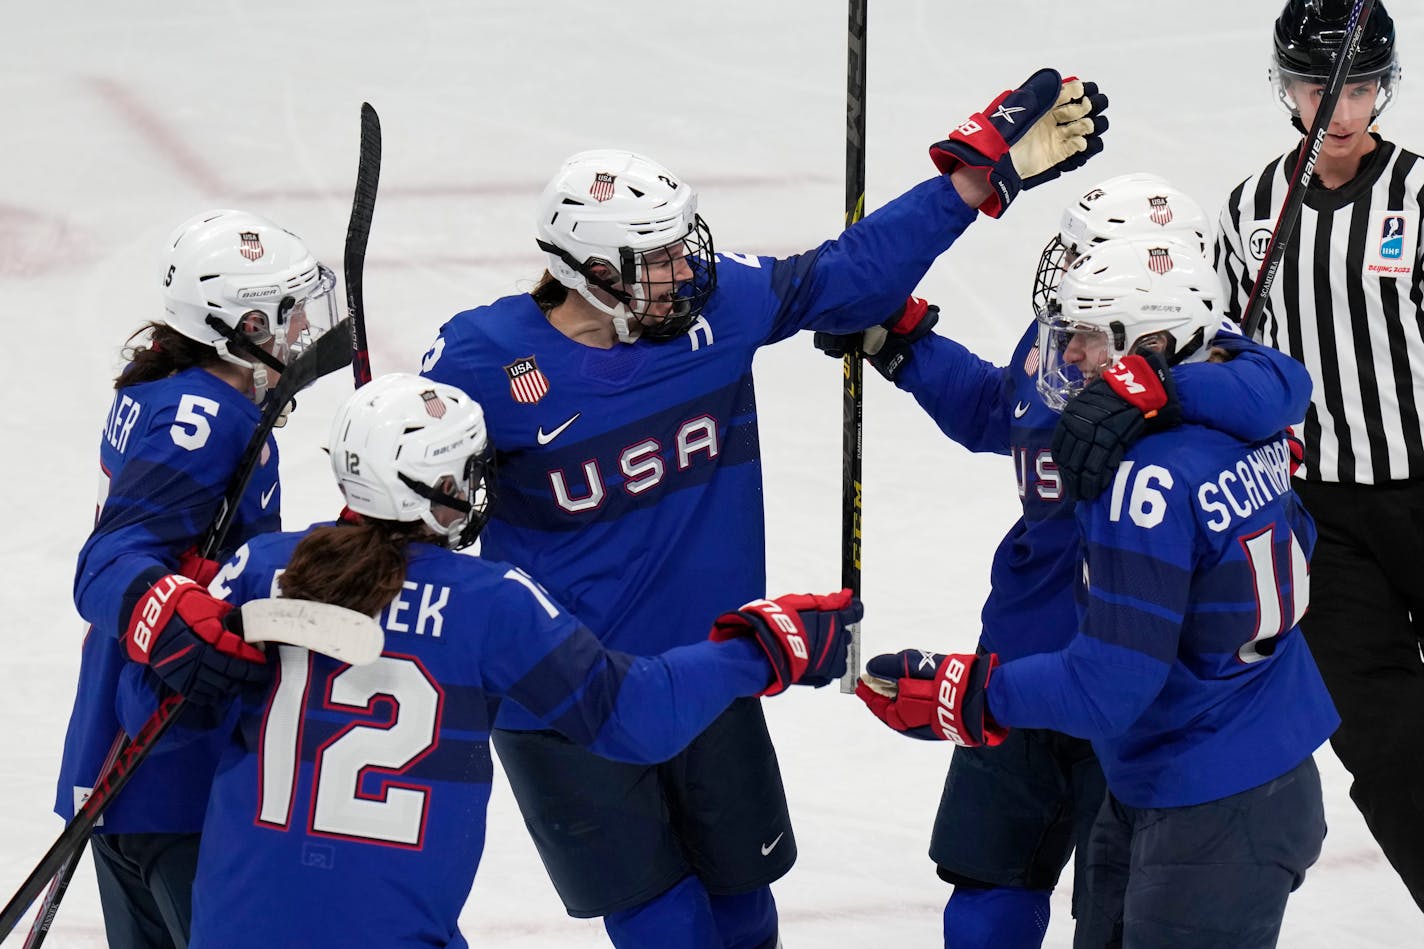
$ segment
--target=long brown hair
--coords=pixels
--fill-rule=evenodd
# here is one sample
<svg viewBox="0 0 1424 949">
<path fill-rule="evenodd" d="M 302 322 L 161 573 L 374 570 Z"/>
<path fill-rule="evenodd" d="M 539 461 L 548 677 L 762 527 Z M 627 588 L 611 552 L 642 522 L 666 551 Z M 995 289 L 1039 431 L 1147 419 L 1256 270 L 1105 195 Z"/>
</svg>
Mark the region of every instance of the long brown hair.
<svg viewBox="0 0 1424 949">
<path fill-rule="evenodd" d="M 530 294 L 546 316 L 555 308 L 563 304 L 567 299 L 569 290 L 553 276 L 547 269 Z"/>
<path fill-rule="evenodd" d="M 218 362 L 220 358 L 214 347 L 195 341 L 161 322 L 149 322 L 129 337 L 121 354 L 129 363 L 115 379 L 114 389 L 165 378 L 177 372 L 196 366 L 205 366 Z"/>
<path fill-rule="evenodd" d="M 286 569 L 278 579 L 283 596 L 318 601 L 342 606 L 372 616 L 392 601 L 400 591 L 406 575 L 408 544 L 425 536 L 422 522 L 396 522 L 369 518 L 316 528 L 299 542 Z"/>
</svg>

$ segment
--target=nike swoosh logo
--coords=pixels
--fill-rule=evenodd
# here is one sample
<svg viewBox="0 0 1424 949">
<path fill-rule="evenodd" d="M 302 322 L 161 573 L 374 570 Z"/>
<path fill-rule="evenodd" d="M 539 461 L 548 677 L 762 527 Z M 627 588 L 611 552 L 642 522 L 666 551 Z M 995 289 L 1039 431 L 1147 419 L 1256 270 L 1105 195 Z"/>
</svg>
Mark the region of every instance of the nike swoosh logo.
<svg viewBox="0 0 1424 949">
<path fill-rule="evenodd" d="M 1013 412 L 1014 418 L 1022 418 L 1031 407 L 1029 403 L 1021 402 L 1017 402 Z"/>
<path fill-rule="evenodd" d="M 580 417 L 581 413 L 576 413 L 566 421 L 549 432 L 545 433 L 541 426 L 537 431 L 536 436 L 539 445 L 547 445 L 555 439 Z"/>
<path fill-rule="evenodd" d="M 267 491 L 263 492 L 260 498 L 262 510 L 266 508 L 277 490 L 278 482 L 274 482 Z"/>
<path fill-rule="evenodd" d="M 784 835 L 783 831 L 769 844 L 765 844 L 761 845 L 761 854 L 765 856 L 769 855 L 777 846 Z"/>
</svg>

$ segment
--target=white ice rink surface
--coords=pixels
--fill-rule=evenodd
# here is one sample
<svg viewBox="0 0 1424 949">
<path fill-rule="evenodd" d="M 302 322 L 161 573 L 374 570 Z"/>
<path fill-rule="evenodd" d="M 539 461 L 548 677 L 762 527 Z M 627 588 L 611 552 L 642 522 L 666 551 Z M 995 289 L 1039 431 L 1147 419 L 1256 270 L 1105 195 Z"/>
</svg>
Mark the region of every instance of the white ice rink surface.
<svg viewBox="0 0 1424 949">
<path fill-rule="evenodd" d="M 784 255 L 810 247 L 840 230 L 843 203 L 845 3 L 828 0 L 734 0 L 697 4 L 491 0 L 177 2 L 173 0 L 0 3 L 0 318 L 11 353 L 0 379 L 0 495 L 7 507 L 0 554 L 0 898 L 12 892 L 62 827 L 49 808 L 79 657 L 81 626 L 68 594 L 75 556 L 92 521 L 99 431 L 121 340 L 142 321 L 160 316 L 158 246 L 172 225 L 204 207 L 235 206 L 267 214 L 304 236 L 320 257 L 338 268 L 356 163 L 359 103 L 370 99 L 383 117 L 386 156 L 365 281 L 375 371 L 411 370 L 441 323 L 453 312 L 525 286 L 542 268 L 532 237 L 532 198 L 566 153 L 603 144 L 645 150 L 697 185 L 719 249 Z M 1197 0 L 1193 3 L 870 0 L 868 204 L 873 208 L 932 172 L 924 149 L 965 116 L 1043 64 L 1097 80 L 1113 100 L 1106 152 L 1079 173 L 1022 196 L 1002 221 L 981 220 L 933 268 L 920 291 L 943 306 L 942 331 L 1001 362 L 1028 321 L 1032 270 L 1063 204 L 1101 178 L 1129 171 L 1160 172 L 1215 212 L 1232 186 L 1294 142 L 1287 120 L 1271 102 L 1264 76 L 1276 0 Z M 924 852 L 950 749 L 895 737 L 850 697 L 805 689 L 767 704 L 796 823 L 800 863 L 776 888 L 787 947 L 937 947 L 945 892 Z M 1015 480 L 1006 458 L 973 456 L 945 440 L 909 399 L 871 377 L 865 415 L 865 653 L 916 645 L 971 649 L 995 543 L 1017 515 Z M 758 363 L 773 593 L 839 585 L 840 367 L 799 338 L 766 351 Z M 1322 858 L 1288 906 L 1283 947 L 1392 947 L 1424 945 L 1424 922 L 1348 800 L 1348 777 L 1327 749 L 1320 753 L 1330 831 Z M 600 924 L 564 916 L 500 776 L 489 813 L 489 844 L 461 925 L 475 944 L 537 948 L 605 945 Z M 332 515 L 337 498 L 320 448 L 330 411 L 351 386 L 345 375 L 311 390 L 281 437 L 287 526 Z M 1394 0 L 1406 80 L 1383 132 L 1417 150 L 1424 147 L 1420 91 L 1410 74 L 1424 46 L 1424 8 Z M 86 859 L 51 934 L 51 946 L 89 947 L 104 943 L 92 868 Z M 1047 946 L 1071 945 L 1068 877 L 1056 893 Z"/>
</svg>

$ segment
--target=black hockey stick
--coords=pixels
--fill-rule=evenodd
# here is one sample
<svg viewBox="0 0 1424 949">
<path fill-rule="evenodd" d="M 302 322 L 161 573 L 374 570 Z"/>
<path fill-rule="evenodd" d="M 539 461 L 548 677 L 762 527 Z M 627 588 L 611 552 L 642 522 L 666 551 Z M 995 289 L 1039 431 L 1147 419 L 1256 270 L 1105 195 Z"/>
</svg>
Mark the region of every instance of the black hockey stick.
<svg viewBox="0 0 1424 949">
<path fill-rule="evenodd" d="M 110 768 L 99 776 L 88 798 L 0 914 L 0 941 L 7 937 L 51 877 L 55 880 L 34 922 L 26 946 L 38 946 L 43 942 L 80 856 L 100 816 L 181 712 L 184 701 L 180 695 L 167 695 L 136 736 L 121 747 Z M 324 334 L 286 367 L 267 401 L 257 425 L 244 450 L 218 511 L 198 547 L 200 557 L 214 560 L 235 518 L 238 504 L 258 464 L 268 438 L 289 402 L 316 379 L 349 365 L 352 357 L 351 321 L 345 318 Z"/>
<path fill-rule="evenodd" d="M 357 176 L 346 240 L 343 265 L 348 314 L 352 324 L 353 356 L 352 365 L 356 388 L 361 387 L 372 379 L 364 314 L 363 289 L 363 267 L 379 182 L 382 151 L 381 129 L 378 115 L 372 105 L 363 102 L 361 109 L 360 151 Z"/>
<path fill-rule="evenodd" d="M 1305 139 L 1287 186 L 1287 192 L 1242 318 L 1243 334 L 1252 339 L 1260 329 L 1269 295 L 1287 247 L 1297 225 L 1309 183 L 1326 134 L 1351 66 L 1356 58 L 1368 18 L 1374 7 L 1374 0 L 1355 0 L 1340 48 L 1335 55 L 1334 64 L 1326 82 L 1320 106 Z"/>
<path fill-rule="evenodd" d="M 843 355 L 843 372 L 841 584 L 859 596 L 861 591 L 863 393 L 863 364 L 862 353 L 858 345 Z M 846 163 L 845 222 L 847 228 L 864 217 L 866 168 L 865 159 L 866 118 L 865 113 L 867 0 L 849 0 L 846 133 Z M 851 641 L 847 657 L 847 668 L 840 685 L 842 693 L 853 693 L 860 674 L 860 625 L 858 621 L 850 626 Z"/>
</svg>

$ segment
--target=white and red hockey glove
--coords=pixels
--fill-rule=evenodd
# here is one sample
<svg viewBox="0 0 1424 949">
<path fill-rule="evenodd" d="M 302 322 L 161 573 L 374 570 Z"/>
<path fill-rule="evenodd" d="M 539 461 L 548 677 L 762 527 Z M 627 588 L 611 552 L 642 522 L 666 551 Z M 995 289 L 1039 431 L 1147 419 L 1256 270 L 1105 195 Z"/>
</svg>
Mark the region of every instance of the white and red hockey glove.
<svg viewBox="0 0 1424 949">
<path fill-rule="evenodd" d="M 218 704 L 245 688 L 265 683 L 272 672 L 263 652 L 243 640 L 240 625 L 241 615 L 228 603 L 213 597 L 195 580 L 174 573 L 162 577 L 138 598 L 123 639 L 130 659 L 148 665 L 167 686 L 197 704 Z"/>
<path fill-rule="evenodd" d="M 863 607 L 848 588 L 831 595 L 787 595 L 771 600 L 756 600 L 717 618 L 709 635 L 713 641 L 724 641 L 744 636 L 753 636 L 766 655 L 772 670 L 772 681 L 760 695 L 776 695 L 794 683 L 821 687 L 844 675 L 850 638 L 848 625 L 859 621 L 863 614 Z"/>
<path fill-rule="evenodd" d="M 922 740 L 946 740 L 968 747 L 1000 745 L 1009 729 L 996 723 L 986 708 L 985 691 L 998 661 L 996 654 L 940 654 L 918 650 L 904 650 L 898 653 L 878 655 L 868 661 L 855 692 L 875 716 L 896 731 Z"/>
<path fill-rule="evenodd" d="M 941 173 L 950 174 L 963 166 L 984 174 L 992 194 L 978 209 L 992 217 L 999 217 L 1021 190 L 1034 187 L 1080 166 L 1103 149 L 1102 136 L 1109 124 L 1103 113 L 1109 102 L 1094 83 L 1086 83 L 1072 77 L 1064 81 L 1056 70 L 1044 68 L 1034 73 L 1018 88 L 1003 92 L 983 110 L 969 117 L 951 132 L 949 138 L 930 147 L 930 156 Z"/>
<path fill-rule="evenodd" d="M 1065 405 L 1051 440 L 1051 453 L 1070 496 L 1081 501 L 1090 501 L 1102 493 L 1112 481 L 1127 450 L 1143 436 L 1180 425 L 1182 414 L 1171 372 L 1160 353 L 1128 354 L 1093 381 Z"/>
</svg>

